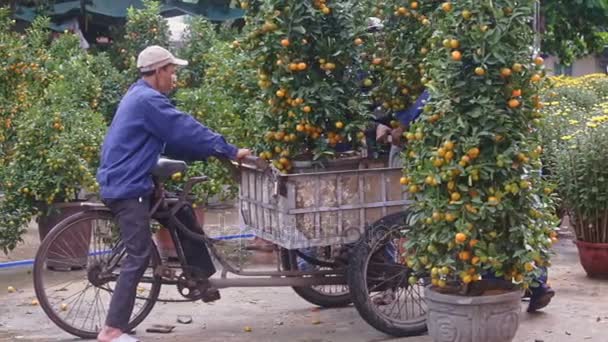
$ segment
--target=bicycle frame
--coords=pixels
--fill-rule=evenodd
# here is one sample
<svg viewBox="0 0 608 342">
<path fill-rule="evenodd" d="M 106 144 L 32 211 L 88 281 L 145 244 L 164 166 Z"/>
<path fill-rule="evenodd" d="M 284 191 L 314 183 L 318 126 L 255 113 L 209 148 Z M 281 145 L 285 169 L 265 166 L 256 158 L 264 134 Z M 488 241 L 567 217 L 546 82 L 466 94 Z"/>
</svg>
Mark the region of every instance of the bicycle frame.
<svg viewBox="0 0 608 342">
<path fill-rule="evenodd" d="M 177 218 L 177 213 L 183 208 L 192 204 L 187 197 L 194 185 L 206 181 L 208 177 L 193 177 L 185 184 L 183 192 L 177 197 L 169 197 L 162 184 L 156 183 L 155 194 L 150 214 L 153 219 L 169 221 L 168 229 L 176 250 L 177 256 L 182 269 L 188 266 L 182 244 L 177 232 L 180 231 L 189 239 L 203 242 L 221 266 L 220 278 L 209 278 L 209 286 L 216 288 L 241 287 L 273 287 L 277 286 L 300 287 L 326 285 L 346 285 L 345 268 L 338 268 L 326 270 L 300 271 L 282 270 L 281 257 L 287 257 L 290 263 L 295 264 L 296 256 L 298 252 L 294 250 L 286 250 L 274 245 L 277 253 L 277 271 L 247 271 L 235 268 L 222 257 L 215 247 L 220 241 L 192 231 Z M 171 269 L 177 268 L 163 263 L 155 269 L 155 274 L 162 274 L 162 283 L 166 285 L 177 285 L 177 276 Z M 101 203 L 82 203 L 82 205 L 94 210 L 110 210 Z M 124 253 L 124 249 L 117 248 L 113 253 Z M 239 278 L 227 278 L 228 273 L 239 276 Z M 315 263 L 322 264 L 325 262 L 318 260 L 309 260 Z M 109 260 L 114 260 L 113 254 Z M 202 227 L 196 227 L 203 231 Z M 120 256 L 115 260 L 120 260 Z M 112 269 L 111 264 L 108 269 Z"/>
</svg>

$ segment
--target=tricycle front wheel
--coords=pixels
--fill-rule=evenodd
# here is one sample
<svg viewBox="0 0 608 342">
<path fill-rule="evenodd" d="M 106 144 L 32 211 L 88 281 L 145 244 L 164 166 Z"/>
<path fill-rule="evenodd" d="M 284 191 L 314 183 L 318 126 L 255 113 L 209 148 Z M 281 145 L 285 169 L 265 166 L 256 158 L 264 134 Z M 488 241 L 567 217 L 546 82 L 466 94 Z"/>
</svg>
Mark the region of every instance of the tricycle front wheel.
<svg viewBox="0 0 608 342">
<path fill-rule="evenodd" d="M 390 335 L 399 337 L 419 335 L 426 331 L 426 306 L 424 295 L 425 278 L 415 274 L 404 264 L 403 231 L 407 229 L 407 213 L 401 213 L 390 215 L 373 224 L 352 250 L 347 272 L 347 278 L 352 300 L 361 317 L 369 324 L 378 330 Z"/>
</svg>

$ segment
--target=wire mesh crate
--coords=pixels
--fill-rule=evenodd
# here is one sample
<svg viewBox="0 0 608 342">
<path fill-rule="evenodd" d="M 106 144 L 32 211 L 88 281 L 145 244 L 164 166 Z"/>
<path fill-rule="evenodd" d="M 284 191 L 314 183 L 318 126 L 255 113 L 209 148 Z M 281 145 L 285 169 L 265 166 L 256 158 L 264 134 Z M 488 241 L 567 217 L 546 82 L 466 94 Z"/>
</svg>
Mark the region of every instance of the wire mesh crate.
<svg viewBox="0 0 608 342">
<path fill-rule="evenodd" d="M 324 169 L 320 171 L 282 174 L 259 170 L 248 167 L 241 167 L 239 203 L 244 224 L 259 237 L 288 249 L 292 249 L 350 243 L 355 242 L 364 231 L 366 226 L 389 214 L 401 211 L 410 203 L 399 181 L 402 174 L 401 168 L 387 168 L 384 162 L 360 162 L 353 168 L 345 169 L 338 167 Z"/>
</svg>

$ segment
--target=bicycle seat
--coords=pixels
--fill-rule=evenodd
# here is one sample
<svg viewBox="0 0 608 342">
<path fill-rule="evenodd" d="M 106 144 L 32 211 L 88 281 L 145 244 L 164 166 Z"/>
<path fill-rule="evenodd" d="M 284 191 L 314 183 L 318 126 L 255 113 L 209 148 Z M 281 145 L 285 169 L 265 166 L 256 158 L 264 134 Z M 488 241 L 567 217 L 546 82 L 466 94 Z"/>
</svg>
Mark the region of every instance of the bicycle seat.
<svg viewBox="0 0 608 342">
<path fill-rule="evenodd" d="M 160 158 L 155 166 L 152 171 L 152 175 L 159 180 L 162 181 L 169 179 L 172 175 L 178 172 L 183 172 L 187 170 L 187 165 L 184 161 L 173 160 L 165 158 Z"/>
</svg>

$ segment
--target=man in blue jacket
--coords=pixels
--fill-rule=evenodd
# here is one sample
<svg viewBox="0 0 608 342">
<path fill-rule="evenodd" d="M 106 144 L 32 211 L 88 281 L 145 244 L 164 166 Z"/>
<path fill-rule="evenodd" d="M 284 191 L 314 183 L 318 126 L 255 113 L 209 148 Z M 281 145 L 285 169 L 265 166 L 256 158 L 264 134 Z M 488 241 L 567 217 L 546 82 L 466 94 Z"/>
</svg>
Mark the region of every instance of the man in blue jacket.
<svg viewBox="0 0 608 342">
<path fill-rule="evenodd" d="M 105 326 L 98 335 L 98 341 L 104 342 L 119 341 L 137 341 L 126 334 L 136 295 L 137 285 L 148 265 L 153 245 L 151 237 L 149 209 L 154 188 L 151 172 L 157 163 L 162 152 L 174 151 L 186 159 L 201 160 L 213 156 L 238 160 L 251 154 L 250 150 L 238 148 L 226 142 L 225 138 L 198 122 L 191 116 L 176 109 L 165 95 L 173 89 L 176 83 L 176 67 L 187 65 L 187 61 L 176 58 L 167 50 L 159 46 L 149 46 L 138 55 L 137 65 L 142 77 L 132 85 L 122 100 L 105 138 L 101 153 L 101 161 L 97 176 L 103 200 L 116 217 L 127 254 L 121 265 L 121 269 L 110 305 Z M 208 276 L 215 271 L 207 271 Z"/>
</svg>

